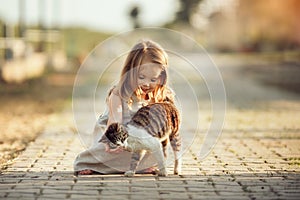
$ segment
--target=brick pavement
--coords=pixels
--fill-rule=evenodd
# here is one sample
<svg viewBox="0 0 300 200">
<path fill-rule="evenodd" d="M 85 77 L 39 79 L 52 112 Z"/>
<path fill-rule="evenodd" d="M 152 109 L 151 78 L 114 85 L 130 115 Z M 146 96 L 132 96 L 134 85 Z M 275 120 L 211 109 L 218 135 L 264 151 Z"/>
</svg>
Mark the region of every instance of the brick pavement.
<svg viewBox="0 0 300 200">
<path fill-rule="evenodd" d="M 133 178 L 127 178 L 122 175 L 105 175 L 73 176 L 72 164 L 75 157 L 83 148 L 77 136 L 71 126 L 62 125 L 49 128 L 18 157 L 10 167 L 0 175 L 0 197 L 4 199 L 104 199 L 234 199 L 299 199 L 300 194 L 299 131 L 295 133 L 291 131 L 283 135 L 257 131 L 250 134 L 246 132 L 235 133 L 225 129 L 217 144 L 209 156 L 201 161 L 196 157 L 200 145 L 192 145 L 189 151 L 183 155 L 183 174 L 179 176 L 171 175 L 167 177 L 159 177 L 151 175 L 138 175 Z M 65 119 L 66 113 L 62 116 L 58 115 L 56 120 Z M 173 166 L 169 166 L 170 174 Z"/>
<path fill-rule="evenodd" d="M 300 199 L 300 148 L 299 97 L 260 87 L 255 89 L 245 85 L 248 92 L 241 96 L 238 90 L 229 90 L 236 85 L 240 91 L 244 90 L 242 84 L 234 84 L 226 81 L 226 74 L 223 73 L 229 96 L 225 125 L 221 136 L 211 153 L 203 160 L 196 159 L 206 128 L 200 130 L 199 136 L 183 157 L 183 172 L 181 176 L 170 175 L 166 177 L 159 177 L 152 175 L 138 175 L 133 178 L 128 178 L 121 175 L 106 175 L 74 176 L 72 165 L 75 157 L 83 148 L 72 123 L 72 114 L 70 110 L 53 116 L 44 132 L 32 143 L 26 149 L 0 176 L 0 199 L 7 199 Z M 201 103 L 202 117 L 201 124 L 205 127 L 210 123 L 209 110 L 205 110 L 205 105 Z M 185 134 L 195 131 L 190 129 L 181 131 Z M 260 94 L 265 94 L 265 98 L 261 98 Z M 170 174 L 173 166 L 169 166 Z M 243 78 L 242 83 L 247 82 Z"/>
</svg>

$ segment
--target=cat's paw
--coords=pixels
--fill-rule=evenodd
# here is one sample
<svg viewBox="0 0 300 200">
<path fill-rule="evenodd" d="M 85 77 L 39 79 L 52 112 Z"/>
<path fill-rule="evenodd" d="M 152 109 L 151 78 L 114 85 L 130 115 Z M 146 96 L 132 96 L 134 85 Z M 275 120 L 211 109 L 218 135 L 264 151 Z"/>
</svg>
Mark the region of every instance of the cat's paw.
<svg viewBox="0 0 300 200">
<path fill-rule="evenodd" d="M 157 174 L 159 175 L 157 176 L 168 176 L 167 170 L 166 169 L 163 169 L 159 170 Z"/>
<path fill-rule="evenodd" d="M 179 160 L 175 160 L 174 169 L 174 175 L 180 175 L 182 170 L 182 163 L 181 159 L 177 159 Z"/>
<path fill-rule="evenodd" d="M 174 175 L 181 175 L 181 170 L 175 169 L 174 170 Z"/>
<path fill-rule="evenodd" d="M 130 170 L 128 171 L 127 171 L 123 174 L 127 177 L 133 177 L 135 174 L 135 172 Z"/>
</svg>

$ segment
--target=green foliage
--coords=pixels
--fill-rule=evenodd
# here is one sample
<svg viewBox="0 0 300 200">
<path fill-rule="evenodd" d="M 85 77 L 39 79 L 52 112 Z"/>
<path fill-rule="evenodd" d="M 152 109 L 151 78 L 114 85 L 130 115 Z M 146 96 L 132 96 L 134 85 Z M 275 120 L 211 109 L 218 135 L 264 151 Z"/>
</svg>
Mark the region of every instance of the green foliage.
<svg viewBox="0 0 300 200">
<path fill-rule="evenodd" d="M 176 17 L 175 22 L 181 22 L 190 23 L 191 16 L 192 16 L 197 9 L 197 7 L 202 0 L 179 0 L 180 4 L 180 8 L 178 12 L 176 13 Z"/>
<path fill-rule="evenodd" d="M 68 57 L 76 57 L 81 56 L 87 54 L 100 43 L 106 39 L 111 36 L 111 34 L 98 32 L 82 28 L 73 27 L 71 28 L 67 28 L 60 30 L 62 31 L 63 39 L 63 45 Z"/>
</svg>

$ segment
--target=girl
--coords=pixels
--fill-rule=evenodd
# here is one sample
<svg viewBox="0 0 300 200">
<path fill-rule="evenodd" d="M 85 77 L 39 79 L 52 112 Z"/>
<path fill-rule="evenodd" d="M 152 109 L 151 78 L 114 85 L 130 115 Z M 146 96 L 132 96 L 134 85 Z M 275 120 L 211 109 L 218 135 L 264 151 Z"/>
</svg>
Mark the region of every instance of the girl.
<svg viewBox="0 0 300 200">
<path fill-rule="evenodd" d="M 79 154 L 75 160 L 74 165 L 75 172 L 81 175 L 88 175 L 96 172 L 104 174 L 115 173 L 121 173 L 129 169 L 131 154 L 119 148 L 114 148 L 109 145 L 109 142 L 105 143 L 98 143 L 99 138 L 101 138 L 103 132 L 103 126 L 106 127 L 110 124 L 115 122 L 126 123 L 130 120 L 131 116 L 142 106 L 152 103 L 166 101 L 174 102 L 174 97 L 172 91 L 166 86 L 167 78 L 167 74 L 166 69 L 168 65 L 168 60 L 167 55 L 160 45 L 150 40 L 143 40 L 135 45 L 130 52 L 125 61 L 118 84 L 111 89 L 106 100 L 108 107 L 107 112 L 100 116 L 94 131 L 94 137 L 95 141 L 93 146 L 89 149 Z M 155 160 L 151 155 L 147 154 L 140 163 L 139 169 L 151 173 L 151 170 L 155 164 Z"/>
</svg>

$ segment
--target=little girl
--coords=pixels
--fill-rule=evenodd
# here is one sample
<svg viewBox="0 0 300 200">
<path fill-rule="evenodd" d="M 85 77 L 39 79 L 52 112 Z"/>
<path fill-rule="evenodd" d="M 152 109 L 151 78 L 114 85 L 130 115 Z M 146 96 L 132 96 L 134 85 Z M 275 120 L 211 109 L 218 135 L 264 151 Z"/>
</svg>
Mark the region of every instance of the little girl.
<svg viewBox="0 0 300 200">
<path fill-rule="evenodd" d="M 151 103 L 167 101 L 174 102 L 173 92 L 166 86 L 167 78 L 167 74 L 166 69 L 168 65 L 168 60 L 167 55 L 160 45 L 150 40 L 143 40 L 135 45 L 130 52 L 125 61 L 118 84 L 109 91 L 107 98 L 107 112 L 100 116 L 95 128 L 94 133 L 96 142 L 102 136 L 103 132 L 103 128 L 114 122 L 127 123 L 133 115 L 140 107 Z M 78 155 L 74 163 L 74 168 L 75 172 L 81 175 L 88 175 L 96 172 L 104 174 L 121 173 L 128 170 L 130 165 L 131 154 L 119 148 L 112 148 L 109 144 L 94 142 L 93 146 Z M 152 169 L 155 164 L 155 160 L 150 154 L 146 154 L 140 164 L 138 170 L 144 170 L 142 172 L 152 172 L 148 169 Z"/>
</svg>

